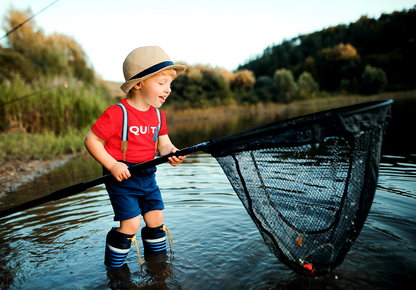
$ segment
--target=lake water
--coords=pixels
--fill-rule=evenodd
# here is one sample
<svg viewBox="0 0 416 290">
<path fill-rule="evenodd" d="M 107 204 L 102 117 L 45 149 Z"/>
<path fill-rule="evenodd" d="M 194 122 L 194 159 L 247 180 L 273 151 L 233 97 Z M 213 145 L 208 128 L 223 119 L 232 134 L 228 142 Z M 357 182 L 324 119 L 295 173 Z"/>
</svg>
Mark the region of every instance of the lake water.
<svg viewBox="0 0 416 290">
<path fill-rule="evenodd" d="M 118 273 L 107 272 L 103 263 L 105 237 L 110 228 L 118 225 L 113 220 L 112 208 L 103 185 L 68 198 L 46 204 L 2 219 L 0 226 L 0 289 L 226 289 L 407 289 L 416 282 L 416 148 L 410 140 L 414 132 L 416 101 L 396 101 L 393 105 L 393 119 L 388 129 L 383 147 L 379 180 L 374 202 L 362 232 L 340 266 L 324 277 L 308 278 L 296 274 L 280 262 L 270 251 L 214 158 L 204 153 L 191 154 L 177 169 L 165 164 L 158 166 L 157 179 L 165 201 L 164 222 L 173 235 L 173 253 L 162 257 L 144 256 L 140 241 L 139 245 L 144 265 L 140 266 L 134 245 L 127 259 L 128 268 Z M 1 199 L 0 209 L 45 195 L 58 189 L 99 177 L 101 173 L 100 167 L 89 155 L 73 160 L 62 167 L 7 195 Z M 272 116 L 259 118 L 235 116 L 222 126 L 213 126 L 209 120 L 194 125 L 192 131 L 171 127 L 170 137 L 179 148 L 191 146 L 201 142 L 289 116 L 288 111 L 285 116 Z"/>
</svg>

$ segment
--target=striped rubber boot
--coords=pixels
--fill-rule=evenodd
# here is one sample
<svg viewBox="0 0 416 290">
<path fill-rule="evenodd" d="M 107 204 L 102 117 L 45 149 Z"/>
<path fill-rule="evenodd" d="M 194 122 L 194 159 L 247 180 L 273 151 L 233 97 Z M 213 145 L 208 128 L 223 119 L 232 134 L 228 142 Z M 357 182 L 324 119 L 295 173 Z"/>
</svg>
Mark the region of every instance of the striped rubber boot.
<svg viewBox="0 0 416 290">
<path fill-rule="evenodd" d="M 107 234 L 105 255 L 105 259 L 104 263 L 109 270 L 115 270 L 123 268 L 125 260 L 127 256 L 130 249 L 131 243 L 131 238 L 135 235 L 129 235 L 121 233 L 116 230 L 117 228 L 113 227 Z"/>
<path fill-rule="evenodd" d="M 142 228 L 141 235 L 144 247 L 144 251 L 148 253 L 162 253 L 166 252 L 166 232 L 162 230 L 163 225 L 160 226 L 155 228 L 150 228 L 146 226 L 146 227 Z"/>
</svg>

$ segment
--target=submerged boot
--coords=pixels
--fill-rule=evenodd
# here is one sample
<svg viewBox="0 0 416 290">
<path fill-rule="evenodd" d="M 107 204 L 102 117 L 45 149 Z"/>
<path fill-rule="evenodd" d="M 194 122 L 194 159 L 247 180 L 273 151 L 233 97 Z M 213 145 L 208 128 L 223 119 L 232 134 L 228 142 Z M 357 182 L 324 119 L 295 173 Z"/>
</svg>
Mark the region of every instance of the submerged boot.
<svg viewBox="0 0 416 290">
<path fill-rule="evenodd" d="M 168 231 L 169 232 L 167 228 L 163 225 L 160 226 L 155 228 L 150 228 L 146 226 L 146 227 L 142 228 L 141 235 L 144 247 L 144 251 L 147 253 L 164 253 L 167 251 L 166 242 L 166 231 Z"/>
<path fill-rule="evenodd" d="M 129 235 L 118 232 L 114 226 L 107 235 L 106 243 L 105 258 L 104 264 L 106 265 L 109 270 L 115 270 L 123 268 L 125 260 L 129 252 L 131 244 L 131 240 L 134 235 Z"/>
</svg>

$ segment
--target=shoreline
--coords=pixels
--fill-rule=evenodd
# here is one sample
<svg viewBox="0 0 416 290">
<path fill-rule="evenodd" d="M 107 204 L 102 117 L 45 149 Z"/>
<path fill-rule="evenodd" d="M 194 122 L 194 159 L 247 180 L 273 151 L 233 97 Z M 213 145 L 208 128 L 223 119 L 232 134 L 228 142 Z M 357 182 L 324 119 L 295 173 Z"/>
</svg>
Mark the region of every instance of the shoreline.
<svg viewBox="0 0 416 290">
<path fill-rule="evenodd" d="M 0 160 L 0 197 L 9 192 L 13 192 L 19 187 L 25 184 L 32 182 L 37 178 L 43 175 L 48 173 L 54 169 L 59 167 L 63 165 L 70 160 L 80 156 L 84 153 L 76 153 L 74 154 L 68 154 L 56 157 L 52 159 L 48 160 L 10 160 L 8 161 Z"/>
</svg>

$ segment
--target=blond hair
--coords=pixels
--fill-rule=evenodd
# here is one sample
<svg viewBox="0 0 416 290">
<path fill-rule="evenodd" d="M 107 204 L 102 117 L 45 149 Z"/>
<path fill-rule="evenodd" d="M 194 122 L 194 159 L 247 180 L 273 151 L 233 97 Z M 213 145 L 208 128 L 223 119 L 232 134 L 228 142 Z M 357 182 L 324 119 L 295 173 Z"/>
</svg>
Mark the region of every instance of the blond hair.
<svg viewBox="0 0 416 290">
<path fill-rule="evenodd" d="M 174 69 L 170 68 L 170 69 L 163 70 L 159 72 L 156 74 L 154 75 L 160 75 L 158 74 L 166 75 L 170 75 L 172 78 L 173 81 L 177 76 L 177 71 Z"/>
<path fill-rule="evenodd" d="M 152 76 L 153 77 L 159 75 L 167 75 L 172 77 L 172 82 L 177 76 L 177 72 L 176 70 L 171 68 L 172 69 L 169 69 L 163 70 L 159 72 Z M 137 85 L 142 86 L 144 86 L 144 82 L 148 79 L 146 79 L 138 83 L 137 84 Z"/>
</svg>

